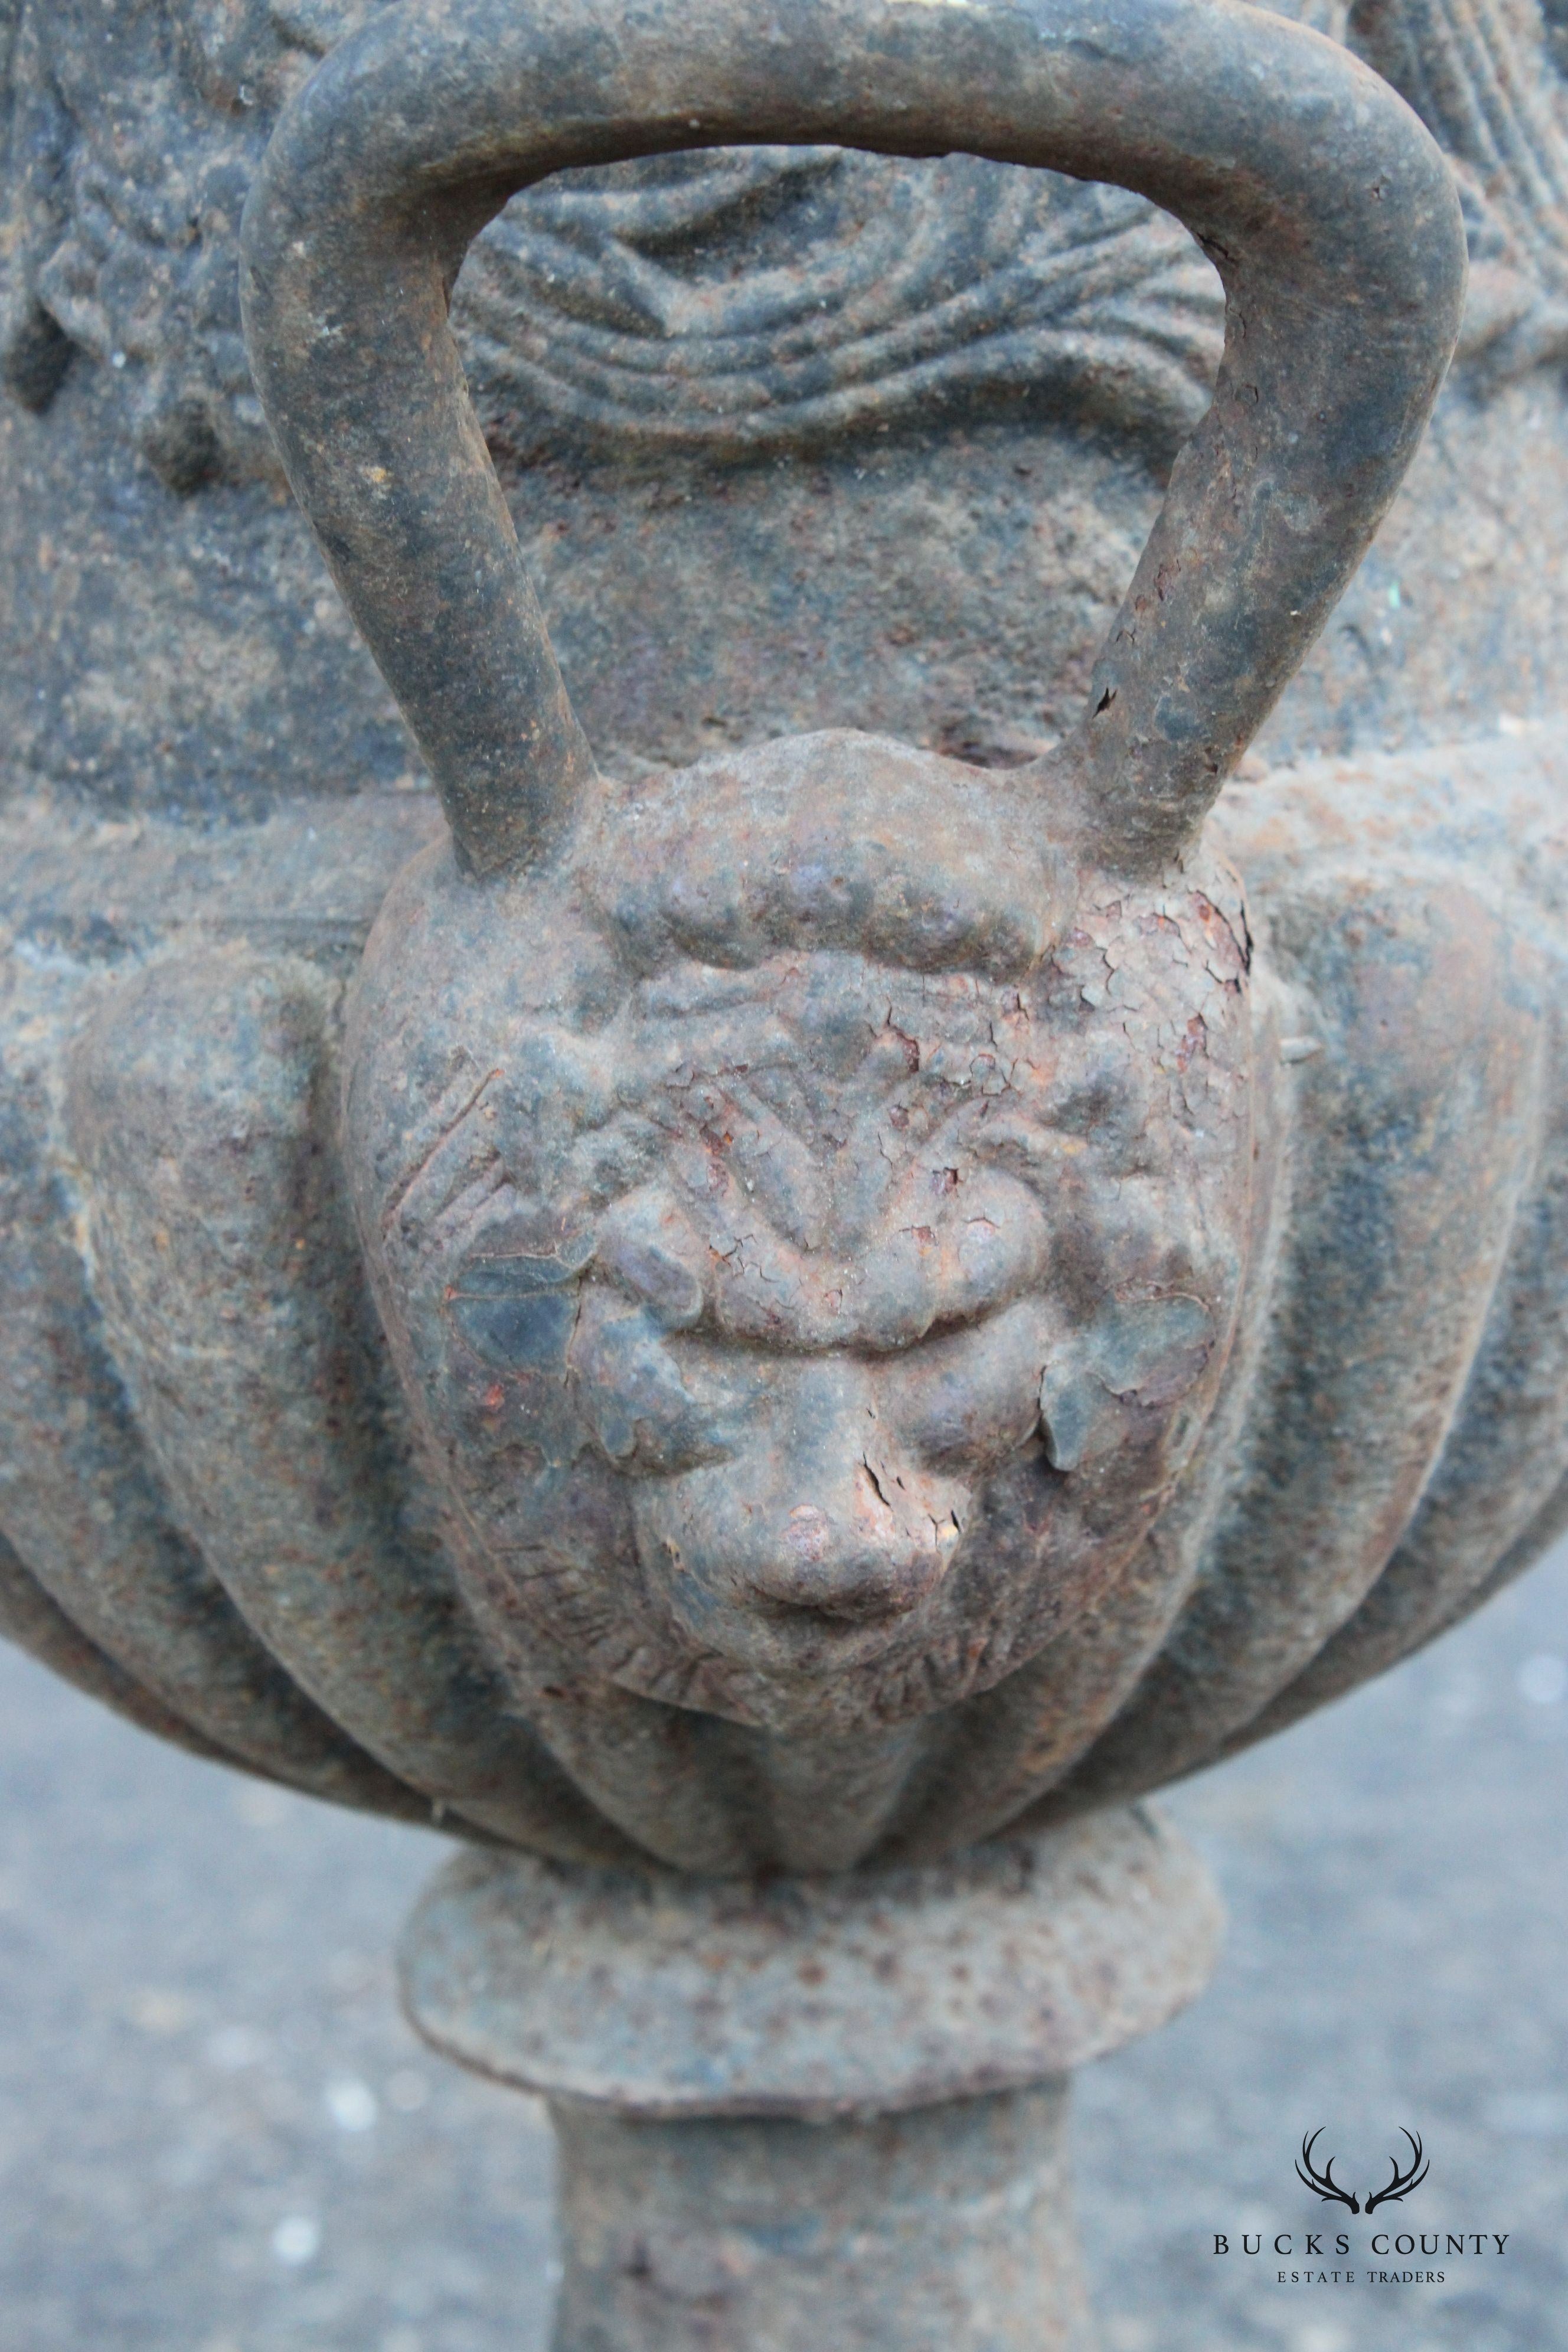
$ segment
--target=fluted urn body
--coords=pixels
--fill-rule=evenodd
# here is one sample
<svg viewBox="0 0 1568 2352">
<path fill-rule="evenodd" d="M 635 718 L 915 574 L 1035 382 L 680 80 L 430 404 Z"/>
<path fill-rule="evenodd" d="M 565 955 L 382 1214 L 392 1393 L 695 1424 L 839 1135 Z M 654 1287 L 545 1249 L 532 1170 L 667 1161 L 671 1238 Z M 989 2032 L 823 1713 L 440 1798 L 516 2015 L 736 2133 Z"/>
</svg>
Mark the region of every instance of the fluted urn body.
<svg viewBox="0 0 1568 2352">
<path fill-rule="evenodd" d="M 711 1877 L 914 1864 L 1137 1796 L 1330 1698 L 1447 1626 L 1551 1539 L 1568 1469 L 1562 1166 L 1561 577 L 1533 562 L 1568 505 L 1558 210 L 1505 153 L 1558 157 L 1555 82 L 1508 146 L 1436 71 L 1459 37 L 1443 9 L 1364 12 L 1320 34 L 1242 7 L 1123 9 L 1102 53 L 1067 5 L 992 13 L 811 0 L 766 40 L 716 0 L 697 19 L 411 3 L 358 29 L 317 12 L 111 12 L 107 49 L 75 48 L 72 12 L 21 8 L 10 39 L 8 773 L 0 1045 L 0 1609 L 15 1638 L 163 1734 L 317 1793 L 571 1862 L 653 1861 Z M 1484 38 L 1554 73 L 1543 27 L 1499 16 Z"/>
</svg>

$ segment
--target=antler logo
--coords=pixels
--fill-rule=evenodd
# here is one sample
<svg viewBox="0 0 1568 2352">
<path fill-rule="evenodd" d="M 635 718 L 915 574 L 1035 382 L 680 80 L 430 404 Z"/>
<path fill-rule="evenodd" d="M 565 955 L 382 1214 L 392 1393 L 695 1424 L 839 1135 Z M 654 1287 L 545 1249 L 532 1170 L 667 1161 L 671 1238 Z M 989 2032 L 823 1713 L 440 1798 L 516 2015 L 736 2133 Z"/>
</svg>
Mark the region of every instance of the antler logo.
<svg viewBox="0 0 1568 2352">
<path fill-rule="evenodd" d="M 1368 2193 L 1364 2202 L 1332 2180 L 1332 2158 L 1328 2159 L 1321 2172 L 1313 2166 L 1312 2150 L 1323 2127 L 1320 2127 L 1303 2140 L 1300 2157 L 1296 2165 L 1297 2176 L 1323 2200 L 1340 2202 L 1354 2213 L 1372 2214 L 1380 2205 L 1401 2200 L 1424 2180 L 1429 2168 L 1419 2137 L 1406 2129 L 1401 2133 L 1410 2146 L 1412 2156 L 1408 2168 L 1402 2168 L 1397 2159 L 1392 2159 L 1391 2181 L 1381 2189 Z"/>
<path fill-rule="evenodd" d="M 1359 2214 L 1362 2209 L 1360 2200 L 1332 2181 L 1331 2158 L 1321 2174 L 1313 2168 L 1311 2158 L 1312 2148 L 1323 2127 L 1320 2127 L 1303 2141 L 1301 2155 L 1296 2166 L 1298 2177 L 1319 2196 L 1326 2201 L 1336 2201 L 1347 2206 L 1352 2213 Z"/>
<path fill-rule="evenodd" d="M 1364 2210 L 1369 2216 L 1380 2204 L 1401 2200 L 1426 2178 L 1427 2168 L 1419 2137 L 1405 2129 L 1402 2136 L 1405 2137 L 1412 2150 L 1412 2160 L 1408 2169 L 1403 2172 L 1397 2159 L 1391 2159 L 1392 2170 L 1391 2181 L 1385 2188 L 1367 2197 Z"/>
</svg>

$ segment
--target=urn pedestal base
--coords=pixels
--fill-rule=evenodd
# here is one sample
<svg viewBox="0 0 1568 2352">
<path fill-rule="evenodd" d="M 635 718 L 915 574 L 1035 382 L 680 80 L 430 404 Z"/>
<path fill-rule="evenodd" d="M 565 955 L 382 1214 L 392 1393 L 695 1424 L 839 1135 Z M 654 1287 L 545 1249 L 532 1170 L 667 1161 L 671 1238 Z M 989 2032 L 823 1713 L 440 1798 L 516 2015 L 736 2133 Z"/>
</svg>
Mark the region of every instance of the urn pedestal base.
<svg viewBox="0 0 1568 2352">
<path fill-rule="evenodd" d="M 560 2156 L 560 2217 L 565 2268 L 552 2342 L 561 2352 L 1089 2352 L 1091 2339 L 1072 2215 L 1066 2138 L 1068 2084 L 1064 2080 L 875 2117 L 818 2122 L 777 2118 L 650 2123 L 559 2102 L 552 2106 Z"/>
<path fill-rule="evenodd" d="M 481 2073 L 547 2095 L 559 2141 L 563 2276 L 554 2352 L 1087 2352 L 1091 2337 L 1074 2234 L 1065 2141 L 1068 2074 L 1165 2021 L 1203 1989 L 1217 1950 L 1222 1915 L 1206 1871 L 1189 1848 L 1142 1806 L 1039 1834 L 994 1841 L 944 1864 L 810 1881 L 720 1882 L 475 1852 L 447 1864 L 414 1914 L 402 1955 L 405 1998 L 412 2021 L 435 2048 Z"/>
</svg>

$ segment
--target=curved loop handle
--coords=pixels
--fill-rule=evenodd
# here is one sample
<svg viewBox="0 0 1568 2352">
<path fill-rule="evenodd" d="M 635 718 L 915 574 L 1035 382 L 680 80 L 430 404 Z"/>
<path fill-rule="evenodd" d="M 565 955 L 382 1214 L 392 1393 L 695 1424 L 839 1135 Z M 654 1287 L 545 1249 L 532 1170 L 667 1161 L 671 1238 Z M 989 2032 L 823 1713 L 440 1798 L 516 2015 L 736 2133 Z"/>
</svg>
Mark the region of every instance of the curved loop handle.
<svg viewBox="0 0 1568 2352">
<path fill-rule="evenodd" d="M 1157 866 L 1188 837 L 1307 649 L 1367 545 L 1415 449 L 1454 346 L 1466 257 L 1456 190 L 1441 153 L 1402 100 L 1343 48 L 1239 0 L 403 0 L 335 49 L 280 117 L 245 211 L 241 289 L 251 365 L 290 479 L 347 601 L 433 770 L 463 859 L 480 874 L 542 856 L 559 838 L 593 766 L 553 658 L 446 320 L 450 289 L 468 243 L 517 190 L 561 168 L 716 144 L 829 142 L 911 157 L 956 151 L 1122 184 L 1182 218 L 1218 268 L 1226 291 L 1226 345 L 1211 411 L 1176 464 L 1161 514 L 1096 668 L 1083 719 L 1054 761 L 1072 772 L 1092 853 L 1132 871 Z"/>
</svg>

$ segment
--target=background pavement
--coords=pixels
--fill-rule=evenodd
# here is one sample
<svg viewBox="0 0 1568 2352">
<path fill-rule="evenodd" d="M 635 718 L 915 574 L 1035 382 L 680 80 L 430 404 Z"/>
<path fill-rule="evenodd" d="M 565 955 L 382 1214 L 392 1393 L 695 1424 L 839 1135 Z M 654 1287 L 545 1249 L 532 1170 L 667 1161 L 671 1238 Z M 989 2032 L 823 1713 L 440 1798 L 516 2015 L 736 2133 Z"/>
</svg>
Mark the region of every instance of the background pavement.
<svg viewBox="0 0 1568 2352">
<path fill-rule="evenodd" d="M 1375 1686 L 1166 1801 L 1216 1865 L 1234 1915 L 1227 1956 L 1209 1994 L 1176 2025 L 1079 2078 L 1079 2192 L 1107 2352 L 1552 2352 L 1568 2345 L 1568 1563 L 1561 1554 L 1449 1640 Z M 8 1652 L 0 1656 L 0 2352 L 543 2352 L 551 2284 L 550 2140 L 535 2103 L 460 2076 L 421 2051 L 395 2010 L 388 1955 L 404 1912 L 445 1845 L 424 1833 L 360 1821 L 163 1751 Z M 1380 2179 L 1404 2125 L 1424 2135 L 1432 2172 L 1395 2228 L 1509 2233 L 1505 2254 L 1442 2261 L 1443 2286 L 1281 2286 L 1271 2236 L 1335 2223 L 1293 2180 L 1294 2150 L 1320 2123 L 1346 2175 Z M 1242 2232 L 1263 2232 L 1265 2253 L 1244 2256 Z"/>
</svg>

